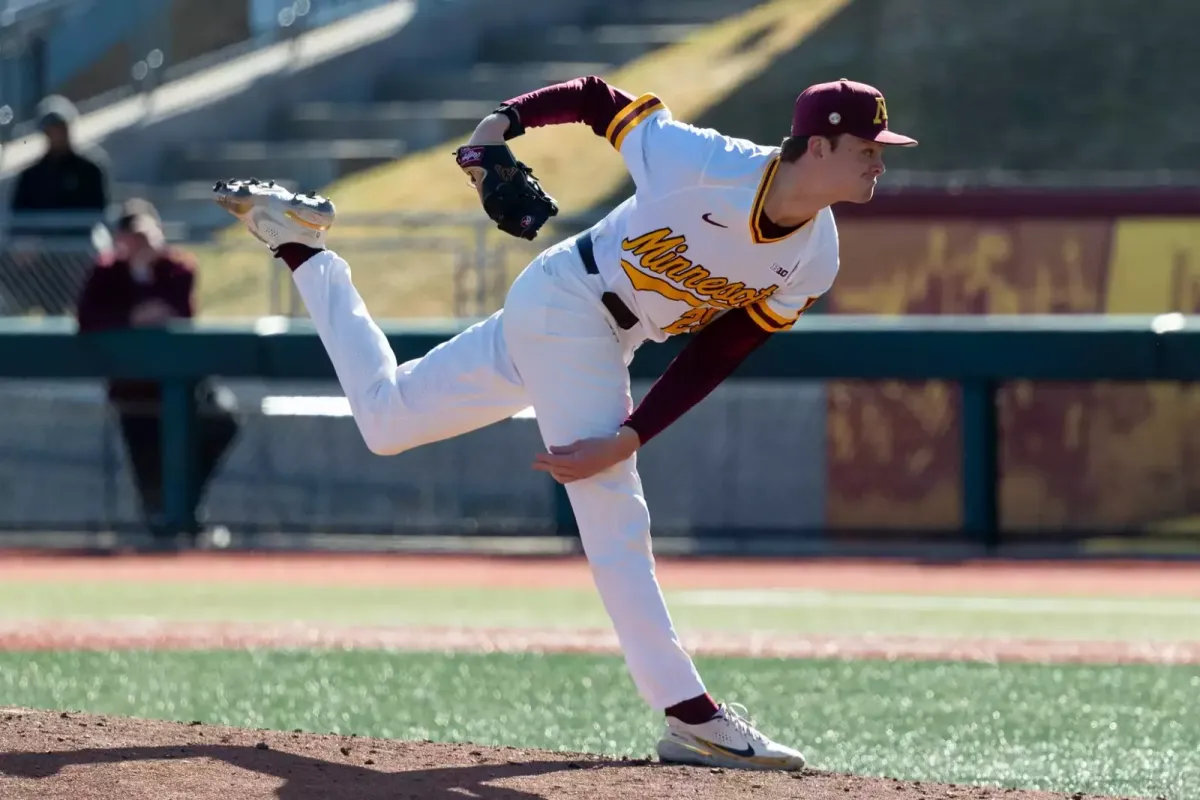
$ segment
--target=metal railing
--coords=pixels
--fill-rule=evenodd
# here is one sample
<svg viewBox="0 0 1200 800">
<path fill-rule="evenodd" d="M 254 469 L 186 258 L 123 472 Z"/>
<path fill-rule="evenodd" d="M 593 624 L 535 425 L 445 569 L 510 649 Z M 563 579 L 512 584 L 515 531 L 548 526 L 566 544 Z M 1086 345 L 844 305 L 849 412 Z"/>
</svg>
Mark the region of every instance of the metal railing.
<svg viewBox="0 0 1200 800">
<path fill-rule="evenodd" d="M 803 546 L 807 534 L 832 529 L 835 539 L 880 526 L 901 535 L 922 528 L 933 536 L 994 547 L 1011 534 L 1058 538 L 1089 532 L 1126 533 L 1149 521 L 1196 512 L 1183 480 L 1163 489 L 1156 450 L 1166 449 L 1185 462 L 1187 411 L 1160 409 L 1138 412 L 1159 434 L 1139 443 L 1105 437 L 1135 480 L 1121 505 L 1094 514 L 1083 499 L 1122 488 L 1071 467 L 1076 457 L 1055 444 L 1003 461 L 1015 441 L 1043 437 L 1044 423 L 1028 415 L 1002 422 L 1018 397 L 1045 391 L 1092 402 L 1088 381 L 1114 382 L 1139 393 L 1153 383 L 1193 384 L 1200 375 L 1200 328 L 1191 317 L 1072 315 L 965 317 L 820 315 L 776 336 L 707 401 L 664 434 L 663 447 L 650 448 L 638 465 L 659 508 L 656 529 L 716 529 L 741 539 L 754 531 Z M 569 514 L 553 519 L 553 485 L 516 459 L 542 445 L 527 416 L 383 461 L 370 455 L 347 412 L 328 408 L 340 393 L 323 346 L 310 325 L 170 325 L 162 329 L 79 336 L 70 325 L 8 320 L 0 333 L 0 527 L 131 525 L 129 504 L 113 502 L 119 447 L 107 425 L 100 383 L 112 375 L 163 384 L 163 467 L 168 478 L 167 507 L 173 524 L 186 524 L 197 423 L 192 408 L 193 382 L 215 374 L 234 387 L 247 425 L 209 498 L 212 523 L 263 530 L 388 531 L 515 527 L 570 533 Z M 399 362 L 423 355 L 463 325 L 382 326 Z M 906 448 L 829 448 L 824 432 L 847 444 L 859 415 L 916 435 Z M 841 503 L 861 501 L 860 471 L 889 488 L 877 496 L 895 515 L 835 521 L 822 506 L 836 491 Z M 1019 484 L 1061 478 L 1076 485 L 1033 500 L 1047 516 L 1029 515 L 1000 490 L 1001 465 Z M 897 409 L 898 380 L 958 382 L 935 403 Z M 629 367 L 633 381 L 655 380 L 681 344 L 645 347 Z M 927 474 L 936 481 L 915 493 L 905 474 L 913 448 L 929 451 L 949 447 Z M 1126 403 L 1111 396 L 1090 423 L 1097 435 L 1128 414 Z M 911 422 L 921 406 L 958 422 L 930 427 Z M 908 520 L 922 502 L 936 503 L 943 512 Z M 1140 480 L 1158 484 L 1154 498 L 1143 493 Z M 681 479 L 680 462 L 700 465 Z M 1002 508 L 1019 518 L 1002 525 Z"/>
</svg>

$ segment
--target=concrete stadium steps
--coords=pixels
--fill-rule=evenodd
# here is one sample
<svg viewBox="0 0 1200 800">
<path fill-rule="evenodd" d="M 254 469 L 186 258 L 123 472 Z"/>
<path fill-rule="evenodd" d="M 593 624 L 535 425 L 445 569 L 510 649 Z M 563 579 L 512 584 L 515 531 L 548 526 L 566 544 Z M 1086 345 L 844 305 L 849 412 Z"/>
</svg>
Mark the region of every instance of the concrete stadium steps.
<svg viewBox="0 0 1200 800">
<path fill-rule="evenodd" d="M 634 60 L 658 48 L 680 41 L 705 26 L 694 24 L 671 24 L 667 25 L 603 25 L 591 28 L 580 26 L 560 26 L 549 28 L 533 40 L 522 37 L 518 29 L 494 31 L 481 44 L 477 57 L 482 61 L 496 63 L 524 63 L 533 60 L 552 62 L 585 61 L 621 64 Z"/>
<path fill-rule="evenodd" d="M 574 16 L 575 23 L 550 25 L 544 30 L 497 30 L 483 38 L 473 64 L 436 64 L 402 57 L 362 76 L 370 90 L 355 99 L 329 96 L 298 104 L 279 103 L 277 98 L 263 98 L 279 109 L 262 129 L 243 133 L 247 141 L 210 142 L 179 145 L 165 152 L 153 185 L 130 186 L 117 196 L 144 196 L 154 202 L 166 220 L 193 230 L 208 230 L 228 224 L 228 215 L 211 201 L 211 187 L 214 181 L 239 175 L 274 179 L 292 188 L 320 188 L 348 174 L 388 162 L 466 134 L 503 99 L 551 84 L 590 74 L 609 74 L 619 65 L 686 38 L 705 25 L 757 5 L 762 0 L 608 0 Z"/>
<path fill-rule="evenodd" d="M 917 179 L 922 171 L 942 183 L 948 172 L 960 172 L 968 185 L 988 185 L 994 171 L 1006 171 L 1011 182 L 1019 173 L 1057 173 L 1061 182 L 1094 181 L 1120 171 L 1143 172 L 1146 182 L 1166 164 L 1176 175 L 1200 169 L 1200 150 L 1192 144 L 1199 116 L 1195 104 L 1179 105 L 1179 97 L 1195 96 L 1200 83 L 1200 48 L 1188 43 L 1200 23 L 1200 5 L 1193 0 L 1162 0 L 1154 5 L 1156 25 L 1144 25 L 1144 3 L 1097 4 L 1082 16 L 1076 4 L 1026 0 L 975 4 L 952 0 L 907 0 L 901 3 L 850 3 L 835 12 L 793 49 L 783 53 L 744 87 L 694 121 L 752 141 L 779 141 L 789 99 L 809 82 L 846 76 L 876 82 L 887 96 L 891 125 L 919 140 L 920 146 L 890 152 L 881 188 L 896 186 L 906 170 Z"/>
<path fill-rule="evenodd" d="M 306 103 L 291 107 L 277 126 L 276 133 L 281 139 L 326 140 L 353 137 L 404 142 L 408 151 L 424 149 L 473 130 L 479 120 L 494 109 L 499 100 L 475 101 L 460 101 L 397 102 L 371 104 L 325 103 Z"/>
<path fill-rule="evenodd" d="M 524 64 L 481 63 L 465 69 L 439 69 L 435 71 L 424 71 L 414 65 L 394 71 L 380 80 L 376 87 L 376 99 L 382 101 L 425 101 L 446 99 L 484 101 L 496 104 L 510 97 L 563 81 L 586 75 L 603 73 L 612 69 L 614 65 L 607 63 L 573 61 Z"/>
<path fill-rule="evenodd" d="M 299 141 L 255 141 L 191 144 L 176 149 L 167 157 L 163 172 L 174 181 L 209 181 L 240 176 L 251 176 L 263 179 L 290 180 L 305 188 L 319 188 L 349 173 L 370 168 L 402 157 L 407 150 L 404 142 L 387 139 L 338 139 Z"/>
<path fill-rule="evenodd" d="M 609 3 L 593 7 L 583 16 L 586 24 L 654 25 L 687 23 L 696 24 L 709 24 L 740 13 L 762 4 L 764 0 L 615 0 Z"/>
</svg>

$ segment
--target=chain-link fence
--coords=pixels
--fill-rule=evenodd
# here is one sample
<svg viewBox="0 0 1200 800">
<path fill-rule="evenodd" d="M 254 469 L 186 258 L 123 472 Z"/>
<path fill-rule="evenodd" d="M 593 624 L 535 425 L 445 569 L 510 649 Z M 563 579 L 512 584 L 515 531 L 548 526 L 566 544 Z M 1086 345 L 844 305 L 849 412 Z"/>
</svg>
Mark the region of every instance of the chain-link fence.
<svg viewBox="0 0 1200 800">
<path fill-rule="evenodd" d="M 442 237 L 392 236 L 351 238 L 340 243 L 336 250 L 352 264 L 355 281 L 374 313 L 383 318 L 446 317 L 473 317 L 485 315 L 495 309 L 507 286 L 505 253 L 488 250 L 481 261 L 459 241 Z M 266 315 L 307 316 L 288 270 L 255 240 L 234 243 L 171 243 L 197 261 L 197 307 L 204 317 L 251 318 Z M 101 252 L 90 240 L 60 238 L 0 241 L 0 316 L 72 316 L 87 278 Z"/>
<path fill-rule="evenodd" d="M 533 243 L 502 234 L 483 214 L 389 213 L 350 215 L 339 219 L 328 244 L 350 263 L 356 284 L 375 317 L 390 319 L 434 318 L 477 318 L 498 309 L 512 279 L 538 251 L 559 238 L 576 233 L 595 220 L 581 217 L 555 219 Z M 111 249 L 113 239 L 105 226 L 94 223 L 95 215 L 63 214 L 19 214 L 0 220 L 0 315 L 72 315 L 83 283 L 97 256 Z M 258 241 L 234 228 L 215 230 L 169 223 L 166 227 L 168 242 L 197 261 L 197 306 L 206 317 L 249 318 L 265 315 L 306 316 L 306 312 L 285 267 Z"/>
<path fill-rule="evenodd" d="M 53 316 L 73 314 L 76 301 L 94 261 L 96 251 L 86 242 L 61 241 L 44 244 L 34 241 L 18 241 L 0 249 L 0 315 L 11 316 L 34 314 Z"/>
<path fill-rule="evenodd" d="M 94 212 L 60 212 L 56 213 L 20 213 L 5 217 L 0 228 L 0 315 L 11 316 L 31 314 L 55 316 L 72 314 L 79 294 L 98 255 L 111 248 L 112 238 L 102 216 Z"/>
</svg>

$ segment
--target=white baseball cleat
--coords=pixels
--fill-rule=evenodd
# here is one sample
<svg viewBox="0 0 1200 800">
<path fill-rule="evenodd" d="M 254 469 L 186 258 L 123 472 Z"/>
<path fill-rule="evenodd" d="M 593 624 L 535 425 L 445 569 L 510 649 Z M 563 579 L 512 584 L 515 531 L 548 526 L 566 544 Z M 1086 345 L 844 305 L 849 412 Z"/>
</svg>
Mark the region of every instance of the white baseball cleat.
<svg viewBox="0 0 1200 800">
<path fill-rule="evenodd" d="M 216 202 L 244 223 L 253 235 L 273 249 L 285 243 L 294 242 L 317 248 L 323 248 L 326 233 L 332 225 L 335 217 L 335 208 L 331 201 L 313 192 L 296 194 L 272 181 L 265 182 L 252 178 L 218 182 L 213 187 Z"/>
<path fill-rule="evenodd" d="M 657 745 L 660 762 L 740 769 L 799 771 L 805 767 L 806 761 L 800 752 L 772 741 L 755 728 L 752 721 L 748 720 L 745 707 L 737 704 L 721 704 L 719 713 L 715 718 L 699 725 L 689 725 L 668 716 L 665 730 Z"/>
</svg>

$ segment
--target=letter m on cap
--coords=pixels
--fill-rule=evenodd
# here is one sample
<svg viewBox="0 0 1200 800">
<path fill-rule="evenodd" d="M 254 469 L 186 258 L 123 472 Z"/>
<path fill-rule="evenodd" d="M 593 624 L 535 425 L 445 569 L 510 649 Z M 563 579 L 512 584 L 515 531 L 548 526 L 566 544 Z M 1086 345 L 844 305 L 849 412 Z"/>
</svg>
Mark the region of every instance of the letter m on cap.
<svg viewBox="0 0 1200 800">
<path fill-rule="evenodd" d="M 886 123 L 888 119 L 887 109 L 884 97 L 880 96 L 876 96 L 876 114 L 873 123 L 878 124 Z"/>
</svg>

